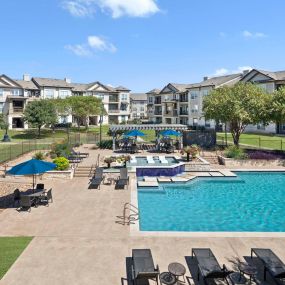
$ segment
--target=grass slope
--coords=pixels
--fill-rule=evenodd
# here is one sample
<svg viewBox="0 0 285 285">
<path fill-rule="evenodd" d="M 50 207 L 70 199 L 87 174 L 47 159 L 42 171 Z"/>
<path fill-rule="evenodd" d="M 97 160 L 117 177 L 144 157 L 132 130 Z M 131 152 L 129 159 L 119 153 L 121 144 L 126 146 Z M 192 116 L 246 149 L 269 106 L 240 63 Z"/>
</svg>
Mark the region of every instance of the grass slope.
<svg viewBox="0 0 285 285">
<path fill-rule="evenodd" d="M 32 239 L 32 237 L 0 237 L 0 279 L 1 279 L 17 259 L 23 251 L 28 245 Z"/>
</svg>

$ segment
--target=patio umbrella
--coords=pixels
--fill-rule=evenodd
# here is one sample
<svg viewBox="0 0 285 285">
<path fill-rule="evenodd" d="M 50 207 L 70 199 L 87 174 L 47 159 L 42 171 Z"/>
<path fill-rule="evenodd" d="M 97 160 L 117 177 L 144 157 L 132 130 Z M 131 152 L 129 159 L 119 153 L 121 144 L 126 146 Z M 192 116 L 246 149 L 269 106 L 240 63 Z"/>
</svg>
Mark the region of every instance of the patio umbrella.
<svg viewBox="0 0 285 285">
<path fill-rule="evenodd" d="M 177 136 L 175 137 L 181 136 L 181 133 L 178 132 L 174 130 L 170 129 L 168 130 L 162 131 L 160 134 L 164 136 Z"/>
<path fill-rule="evenodd" d="M 146 136 L 145 135 L 144 133 L 140 131 L 135 129 L 136 130 L 133 130 L 125 134 L 125 136 L 130 137 Z"/>
<path fill-rule="evenodd" d="M 35 175 L 41 174 L 54 169 L 55 167 L 56 169 L 56 164 L 35 159 L 31 159 L 31 160 L 26 161 L 15 166 L 10 169 L 7 173 L 7 174 L 14 175 L 33 175 L 33 188 L 34 190 L 35 179 Z"/>
</svg>

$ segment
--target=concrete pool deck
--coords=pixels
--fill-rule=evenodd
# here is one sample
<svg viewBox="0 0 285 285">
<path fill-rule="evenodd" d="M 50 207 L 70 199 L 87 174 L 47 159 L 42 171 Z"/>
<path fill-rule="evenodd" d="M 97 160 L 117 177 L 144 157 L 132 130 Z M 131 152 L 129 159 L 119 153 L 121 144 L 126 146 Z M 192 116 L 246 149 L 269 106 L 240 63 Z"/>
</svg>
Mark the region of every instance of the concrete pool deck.
<svg viewBox="0 0 285 285">
<path fill-rule="evenodd" d="M 0 213 L 0 236 L 31 236 L 35 237 L 27 248 L 10 269 L 0 282 L 1 285 L 27 284 L 36 285 L 58 285 L 121 284 L 121 278 L 126 278 L 126 267 L 125 258 L 130 256 L 132 248 L 151 248 L 155 264 L 159 264 L 161 271 L 166 271 L 169 263 L 174 261 L 181 262 L 187 269 L 186 276 L 190 276 L 185 257 L 191 255 L 191 247 L 211 247 L 220 264 L 225 264 L 231 268 L 228 258 L 250 256 L 250 247 L 258 247 L 271 248 L 285 262 L 285 237 L 249 237 L 245 236 L 226 237 L 226 235 L 218 237 L 201 236 L 197 237 L 162 235 L 142 235 L 136 236 L 131 233 L 129 226 L 123 226 L 117 223 L 117 217 L 122 215 L 124 203 L 131 201 L 131 190 L 136 182 L 132 176 L 129 190 L 114 190 L 114 185 L 102 185 L 101 190 L 87 190 L 88 178 L 75 178 L 71 180 L 44 180 L 45 186 L 53 188 L 54 203 L 47 207 L 32 208 L 31 213 L 19 213 L 14 209 L 7 209 Z M 94 151 L 94 155 L 90 156 L 84 163 L 89 164 L 96 161 L 96 157 L 99 151 Z"/>
</svg>

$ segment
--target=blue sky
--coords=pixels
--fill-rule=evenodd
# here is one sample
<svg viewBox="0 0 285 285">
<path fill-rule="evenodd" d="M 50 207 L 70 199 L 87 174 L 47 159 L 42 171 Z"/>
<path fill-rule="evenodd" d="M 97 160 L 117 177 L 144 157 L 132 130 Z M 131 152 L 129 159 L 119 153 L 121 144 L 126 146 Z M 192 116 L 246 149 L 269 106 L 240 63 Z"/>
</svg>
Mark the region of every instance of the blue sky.
<svg viewBox="0 0 285 285">
<path fill-rule="evenodd" d="M 60 78 L 69 77 L 74 82 L 90 82 L 99 80 L 106 84 L 127 86 L 135 92 L 146 92 L 153 88 L 161 88 L 169 82 L 184 83 L 193 83 L 201 81 L 204 76 L 220 75 L 240 70 L 246 67 L 260 68 L 273 71 L 285 70 L 285 58 L 284 54 L 285 40 L 285 20 L 284 16 L 285 0 L 273 0 L 266 6 L 259 0 L 241 0 L 237 1 L 221 0 L 73 0 L 50 0 L 46 1 L 32 0 L 10 0 L 1 2 L 1 17 L 0 72 L 14 78 L 21 78 L 24 72 L 34 76 Z"/>
</svg>

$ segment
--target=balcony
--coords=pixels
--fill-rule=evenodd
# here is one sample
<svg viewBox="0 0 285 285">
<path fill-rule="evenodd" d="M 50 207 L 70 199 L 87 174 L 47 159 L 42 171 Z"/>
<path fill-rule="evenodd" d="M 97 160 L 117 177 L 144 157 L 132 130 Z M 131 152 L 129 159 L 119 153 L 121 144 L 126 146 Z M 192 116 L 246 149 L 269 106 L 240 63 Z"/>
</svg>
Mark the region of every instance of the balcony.
<svg viewBox="0 0 285 285">
<path fill-rule="evenodd" d="M 164 116 L 169 117 L 177 117 L 178 115 L 178 111 L 176 110 L 172 110 L 174 111 L 166 111 L 164 112 Z"/>
<path fill-rule="evenodd" d="M 23 107 L 13 107 L 12 111 L 13 109 L 13 113 L 21 113 L 25 110 L 24 109 Z"/>
<path fill-rule="evenodd" d="M 115 96 L 110 96 L 109 98 L 109 102 L 112 103 L 119 103 L 119 98 Z"/>
<path fill-rule="evenodd" d="M 162 101 L 167 102 L 175 102 L 179 101 L 178 97 L 172 97 L 168 98 L 164 98 L 164 100 Z"/>
<path fill-rule="evenodd" d="M 160 105 L 161 103 L 161 98 L 157 99 L 155 99 L 154 104 Z"/>
<path fill-rule="evenodd" d="M 117 109 L 109 109 L 108 113 L 113 114 L 117 114 L 121 112 L 121 110 Z"/>
<path fill-rule="evenodd" d="M 154 113 L 154 115 L 162 115 L 162 110 L 155 110 Z"/>
<path fill-rule="evenodd" d="M 189 114 L 188 110 L 182 110 L 181 112 L 180 110 L 180 115 L 189 115 Z"/>
</svg>

